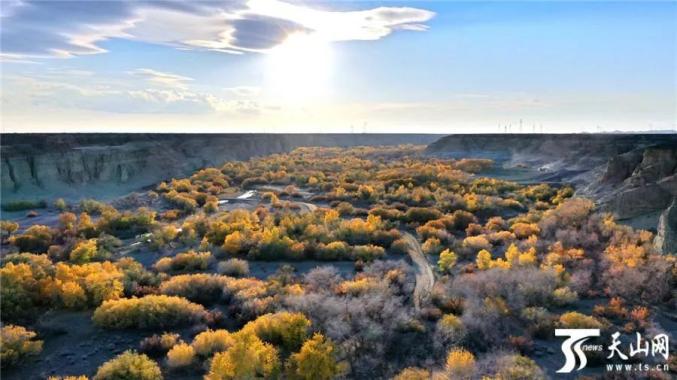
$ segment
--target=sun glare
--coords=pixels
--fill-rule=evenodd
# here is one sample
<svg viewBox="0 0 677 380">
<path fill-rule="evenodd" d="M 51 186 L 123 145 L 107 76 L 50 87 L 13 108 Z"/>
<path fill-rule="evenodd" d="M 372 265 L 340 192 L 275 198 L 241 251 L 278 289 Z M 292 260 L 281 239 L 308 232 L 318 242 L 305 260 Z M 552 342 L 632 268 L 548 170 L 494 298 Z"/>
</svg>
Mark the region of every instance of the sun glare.
<svg viewBox="0 0 677 380">
<path fill-rule="evenodd" d="M 329 42 L 316 35 L 311 35 L 305 34 L 295 34 L 288 37 L 285 42 L 270 51 L 267 58 L 268 62 L 266 75 L 269 89 L 272 95 L 282 101 L 306 101 L 327 95 L 330 89 L 330 81 L 332 61 L 332 51 Z"/>
</svg>

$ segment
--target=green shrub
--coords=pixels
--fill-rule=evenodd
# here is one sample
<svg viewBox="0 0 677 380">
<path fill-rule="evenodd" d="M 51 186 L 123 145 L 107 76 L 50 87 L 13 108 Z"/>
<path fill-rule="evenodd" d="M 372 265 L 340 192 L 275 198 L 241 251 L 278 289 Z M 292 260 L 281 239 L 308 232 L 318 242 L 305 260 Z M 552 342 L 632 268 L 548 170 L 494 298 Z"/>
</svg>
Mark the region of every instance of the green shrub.
<svg viewBox="0 0 677 380">
<path fill-rule="evenodd" d="M 194 323 L 203 319 L 206 313 L 205 309 L 200 305 L 192 303 L 184 298 L 161 295 L 150 295 L 140 298 L 135 298 L 112 300 L 106 301 L 94 311 L 93 321 L 98 325 L 107 328 L 117 329 L 132 328 L 163 328 Z"/>
<path fill-rule="evenodd" d="M 47 202 L 43 200 L 34 201 L 28 200 L 18 200 L 16 201 L 12 201 L 5 203 L 3 203 L 0 207 L 2 211 L 9 212 L 22 211 L 32 209 L 41 209 L 47 207 Z"/>
<path fill-rule="evenodd" d="M 163 379 L 160 368 L 156 362 L 152 360 L 147 356 L 130 350 L 103 364 L 98 370 L 93 380 L 159 380 Z"/>
</svg>

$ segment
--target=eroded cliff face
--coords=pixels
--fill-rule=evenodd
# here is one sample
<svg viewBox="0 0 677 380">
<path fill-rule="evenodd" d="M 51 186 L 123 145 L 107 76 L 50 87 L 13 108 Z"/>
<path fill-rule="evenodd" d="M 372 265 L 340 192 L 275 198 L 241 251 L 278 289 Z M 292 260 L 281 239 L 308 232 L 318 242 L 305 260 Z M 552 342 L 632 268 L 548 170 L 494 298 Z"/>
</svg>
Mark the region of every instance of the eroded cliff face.
<svg viewBox="0 0 677 380">
<path fill-rule="evenodd" d="M 610 158 L 606 166 L 602 178 L 594 179 L 584 190 L 585 194 L 595 197 L 605 207 L 616 214 L 619 219 L 628 219 L 646 214 L 659 212 L 667 208 L 673 197 L 677 196 L 677 186 L 675 182 L 677 170 L 677 146 L 661 143 L 657 145 L 645 148 L 641 147 L 621 155 Z"/>
<path fill-rule="evenodd" d="M 658 220 L 677 195 L 677 134 L 656 134 L 588 135 L 567 135 L 453 135 L 442 138 L 428 147 L 429 154 L 460 157 L 467 156 L 489 157 L 496 159 L 505 167 L 526 166 L 534 170 L 533 180 L 563 182 L 575 184 L 578 195 L 594 199 L 602 210 L 614 213 L 618 219 L 640 227 L 660 231 L 671 226 L 670 217 L 664 216 L 665 223 L 659 225 Z M 661 241 L 661 246 L 674 244 L 674 235 L 666 231 L 663 235 L 667 242 Z"/>
<path fill-rule="evenodd" d="M 288 135 L 219 135 L 85 134 L 24 134 L 20 135 L 2 135 L 1 161 L 2 201 L 17 199 L 49 199 L 60 197 L 75 199 L 90 197 L 109 199 L 156 183 L 163 180 L 187 175 L 199 168 L 219 165 L 228 160 L 241 160 L 256 156 L 289 151 L 299 146 L 339 146 L 399 144 L 406 143 L 427 144 L 440 137 L 435 135 L 324 135 L 310 134 Z"/>
<path fill-rule="evenodd" d="M 654 241 L 655 248 L 659 251 L 665 254 L 677 254 L 677 197 L 674 197 L 670 206 L 660 216 L 657 230 L 657 234 Z"/>
</svg>

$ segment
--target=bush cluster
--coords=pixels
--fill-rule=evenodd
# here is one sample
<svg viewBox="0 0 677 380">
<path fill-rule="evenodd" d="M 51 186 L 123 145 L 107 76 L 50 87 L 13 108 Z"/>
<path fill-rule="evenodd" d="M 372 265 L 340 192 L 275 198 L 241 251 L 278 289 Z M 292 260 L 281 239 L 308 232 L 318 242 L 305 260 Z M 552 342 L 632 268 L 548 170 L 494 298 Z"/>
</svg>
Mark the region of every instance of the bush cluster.
<svg viewBox="0 0 677 380">
<path fill-rule="evenodd" d="M 163 328 L 189 324 L 201 321 L 206 316 L 206 311 L 202 306 L 190 302 L 183 298 L 163 295 L 150 295 L 140 298 L 127 298 L 106 301 L 94 311 L 93 321 L 98 325 L 106 328 L 117 329 L 131 328 L 148 329 Z"/>
<path fill-rule="evenodd" d="M 16 365 L 25 355 L 35 355 L 41 353 L 43 342 L 40 340 L 35 340 L 36 333 L 21 326 L 13 325 L 3 325 L 0 331 L 0 360 L 3 368 Z"/>
</svg>

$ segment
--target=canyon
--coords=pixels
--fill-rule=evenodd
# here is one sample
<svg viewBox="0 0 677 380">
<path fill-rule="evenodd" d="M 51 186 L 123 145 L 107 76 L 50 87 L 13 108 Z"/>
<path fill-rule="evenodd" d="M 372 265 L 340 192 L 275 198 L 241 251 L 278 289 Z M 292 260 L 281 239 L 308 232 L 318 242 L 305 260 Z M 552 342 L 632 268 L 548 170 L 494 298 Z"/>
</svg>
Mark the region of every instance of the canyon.
<svg viewBox="0 0 677 380">
<path fill-rule="evenodd" d="M 19 199 L 62 198 L 76 200 L 86 197 L 93 197 L 106 200 L 152 185 L 160 181 L 187 175 L 200 168 L 219 165 L 228 160 L 244 160 L 256 156 L 287 152 L 297 147 L 308 146 L 390 145 L 407 143 L 428 144 L 441 137 L 437 135 L 311 134 L 139 134 L 3 134 L 1 143 L 2 157 L 2 174 L 1 178 L 3 202 Z"/>
<path fill-rule="evenodd" d="M 677 135 L 673 134 L 459 134 L 446 136 L 425 134 L 112 134 L 2 134 L 2 201 L 64 198 L 68 201 L 91 197 L 109 200 L 152 185 L 160 181 L 184 176 L 200 168 L 219 165 L 228 160 L 245 160 L 253 157 L 287 152 L 301 146 L 333 146 L 425 144 L 427 155 L 452 158 L 480 157 L 493 159 L 501 170 L 521 173 L 508 178 L 532 182 L 566 183 L 575 186 L 577 195 L 595 199 L 600 210 L 611 212 L 620 220 L 639 228 L 650 229 L 658 234 L 657 245 L 661 251 L 674 250 L 674 205 L 677 194 Z"/>
</svg>

